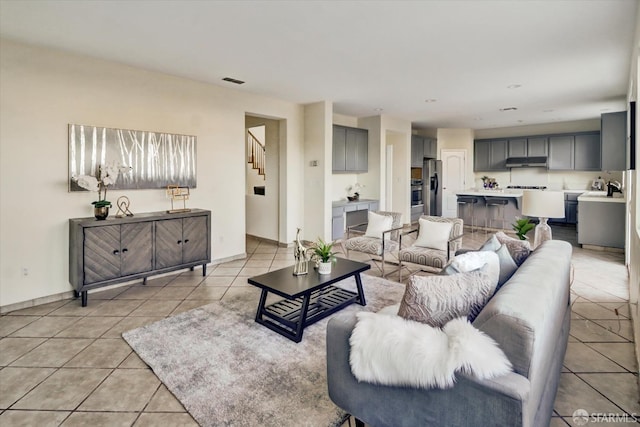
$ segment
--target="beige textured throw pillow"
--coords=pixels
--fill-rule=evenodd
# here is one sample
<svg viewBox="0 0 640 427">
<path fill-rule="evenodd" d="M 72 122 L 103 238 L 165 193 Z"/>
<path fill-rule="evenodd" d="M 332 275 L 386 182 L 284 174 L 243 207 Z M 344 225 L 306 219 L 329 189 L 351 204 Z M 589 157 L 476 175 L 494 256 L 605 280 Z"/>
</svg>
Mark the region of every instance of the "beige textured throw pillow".
<svg viewBox="0 0 640 427">
<path fill-rule="evenodd" d="M 437 222 L 421 218 L 419 220 L 419 233 L 414 245 L 416 246 L 441 250 L 446 251 L 447 249 L 447 242 L 450 236 L 452 227 L 452 223 L 446 222 Z"/>
<path fill-rule="evenodd" d="M 486 264 L 483 268 L 469 272 L 450 275 L 420 276 L 413 276 L 406 288 L 398 313 L 401 317 L 430 325 L 436 327 L 441 327 L 449 321 L 458 317 L 467 317 L 470 321 L 474 320 L 494 293 L 497 284 L 487 273 L 488 268 Z"/>
<path fill-rule="evenodd" d="M 519 266 L 524 262 L 531 252 L 531 247 L 529 242 L 525 240 L 521 240 L 508 236 L 503 232 L 499 232 L 495 234 L 495 236 L 501 244 L 505 244 L 511 256 L 518 266 Z"/>
<path fill-rule="evenodd" d="M 392 216 L 378 214 L 374 212 L 368 211 L 368 223 L 366 231 L 365 236 L 378 238 L 382 240 L 382 235 L 384 231 L 388 231 L 392 228 L 393 220 Z M 384 236 L 387 238 L 390 236 Z"/>
</svg>

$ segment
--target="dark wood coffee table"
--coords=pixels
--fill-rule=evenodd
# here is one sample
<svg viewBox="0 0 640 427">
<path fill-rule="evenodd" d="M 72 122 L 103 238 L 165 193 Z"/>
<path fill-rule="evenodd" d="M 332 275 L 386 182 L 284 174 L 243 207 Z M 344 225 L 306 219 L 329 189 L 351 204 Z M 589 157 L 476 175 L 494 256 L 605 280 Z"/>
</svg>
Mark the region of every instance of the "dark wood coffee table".
<svg viewBox="0 0 640 427">
<path fill-rule="evenodd" d="M 369 264 L 338 258 L 337 262 L 333 265 L 331 274 L 321 275 L 312 267 L 313 263 L 309 263 L 309 274 L 298 276 L 293 276 L 293 266 L 249 278 L 247 282 L 262 289 L 255 320 L 270 329 L 296 342 L 301 342 L 304 328 L 355 302 L 361 305 L 366 305 L 360 273 L 371 268 Z M 333 286 L 333 284 L 352 276 L 356 279 L 357 293 Z M 285 299 L 265 307 L 267 296 L 269 292 L 279 295 Z"/>
</svg>

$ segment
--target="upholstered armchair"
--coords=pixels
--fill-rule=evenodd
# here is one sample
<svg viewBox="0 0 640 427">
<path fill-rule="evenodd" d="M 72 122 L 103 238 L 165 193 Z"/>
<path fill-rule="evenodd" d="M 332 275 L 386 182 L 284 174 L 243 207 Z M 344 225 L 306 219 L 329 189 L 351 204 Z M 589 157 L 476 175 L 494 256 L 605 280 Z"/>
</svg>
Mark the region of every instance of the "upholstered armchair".
<svg viewBox="0 0 640 427">
<path fill-rule="evenodd" d="M 459 218 L 448 218 L 422 215 L 419 220 L 419 228 L 401 234 L 400 239 L 400 249 L 398 253 L 399 265 L 399 280 L 402 281 L 402 263 L 405 262 L 416 264 L 440 270 L 446 265 L 452 255 L 461 247 L 463 232 L 463 220 Z M 414 243 L 406 248 L 402 249 L 402 237 L 403 237 L 417 232 L 417 237 Z"/>
<path fill-rule="evenodd" d="M 341 243 L 348 258 L 350 251 L 356 251 L 380 257 L 380 267 L 382 277 L 385 277 L 385 255 L 398 250 L 399 246 L 400 231 L 402 228 L 402 213 L 382 211 L 372 212 L 370 211 L 368 217 L 368 223 L 356 224 L 347 228 L 347 239 Z M 365 225 L 367 226 L 365 232 L 361 232 Z"/>
</svg>

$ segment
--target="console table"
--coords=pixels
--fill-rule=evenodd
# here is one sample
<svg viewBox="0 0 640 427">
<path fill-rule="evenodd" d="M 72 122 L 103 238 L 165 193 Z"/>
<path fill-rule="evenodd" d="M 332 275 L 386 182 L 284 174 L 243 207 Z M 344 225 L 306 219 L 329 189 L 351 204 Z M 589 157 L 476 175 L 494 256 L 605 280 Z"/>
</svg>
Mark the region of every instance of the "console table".
<svg viewBox="0 0 640 427">
<path fill-rule="evenodd" d="M 77 297 L 82 297 L 82 306 L 87 306 L 87 291 L 94 289 L 140 278 L 146 283 L 146 277 L 199 265 L 203 265 L 203 276 L 206 276 L 206 266 L 211 260 L 211 211 L 193 208 L 190 212 L 174 213 L 158 212 L 137 214 L 131 217 L 116 218 L 112 217 L 102 220 L 91 218 L 78 218 L 69 220 L 69 280 Z"/>
</svg>

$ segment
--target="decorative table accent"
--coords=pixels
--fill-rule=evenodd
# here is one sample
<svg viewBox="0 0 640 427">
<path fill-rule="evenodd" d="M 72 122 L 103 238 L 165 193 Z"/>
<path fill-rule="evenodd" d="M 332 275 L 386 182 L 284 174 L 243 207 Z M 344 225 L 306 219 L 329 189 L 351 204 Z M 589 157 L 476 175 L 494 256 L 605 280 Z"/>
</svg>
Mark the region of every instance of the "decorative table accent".
<svg viewBox="0 0 640 427">
<path fill-rule="evenodd" d="M 134 216 L 134 215 L 129 209 L 130 203 L 129 199 L 125 196 L 120 196 L 117 201 L 118 211 L 116 215 L 116 218 L 120 218 L 126 216 Z"/>
<path fill-rule="evenodd" d="M 315 244 L 311 249 L 312 253 L 312 257 L 316 262 L 319 274 L 331 274 L 331 267 L 332 263 L 335 263 L 337 259 L 334 252 L 332 250 L 334 244 L 333 242 L 329 243 L 324 242 L 320 237 Z"/>
<path fill-rule="evenodd" d="M 293 270 L 293 275 L 297 276 L 302 275 L 308 274 L 308 264 L 307 253 L 306 253 L 308 249 L 303 246 L 300 240 L 300 233 L 301 229 L 297 227 L 296 242 L 295 240 L 294 254 L 295 262 Z"/>
<path fill-rule="evenodd" d="M 190 195 L 189 187 L 174 185 L 168 185 L 166 192 L 167 196 L 171 201 L 171 209 L 166 212 L 171 213 L 190 212 L 190 209 L 186 208 L 186 200 L 188 200 Z M 174 209 L 174 200 L 183 200 L 183 208 Z"/>
<path fill-rule="evenodd" d="M 114 163 L 97 166 L 96 176 L 90 175 L 76 175 L 72 176 L 72 180 L 78 184 L 81 188 L 91 191 L 98 191 L 98 200 L 93 202 L 94 208 L 94 214 L 97 220 L 105 220 L 108 216 L 111 203 L 106 198 L 108 186 L 114 184 L 117 180 L 120 173 L 127 173 L 132 169 L 127 166 L 119 166 Z"/>
</svg>

